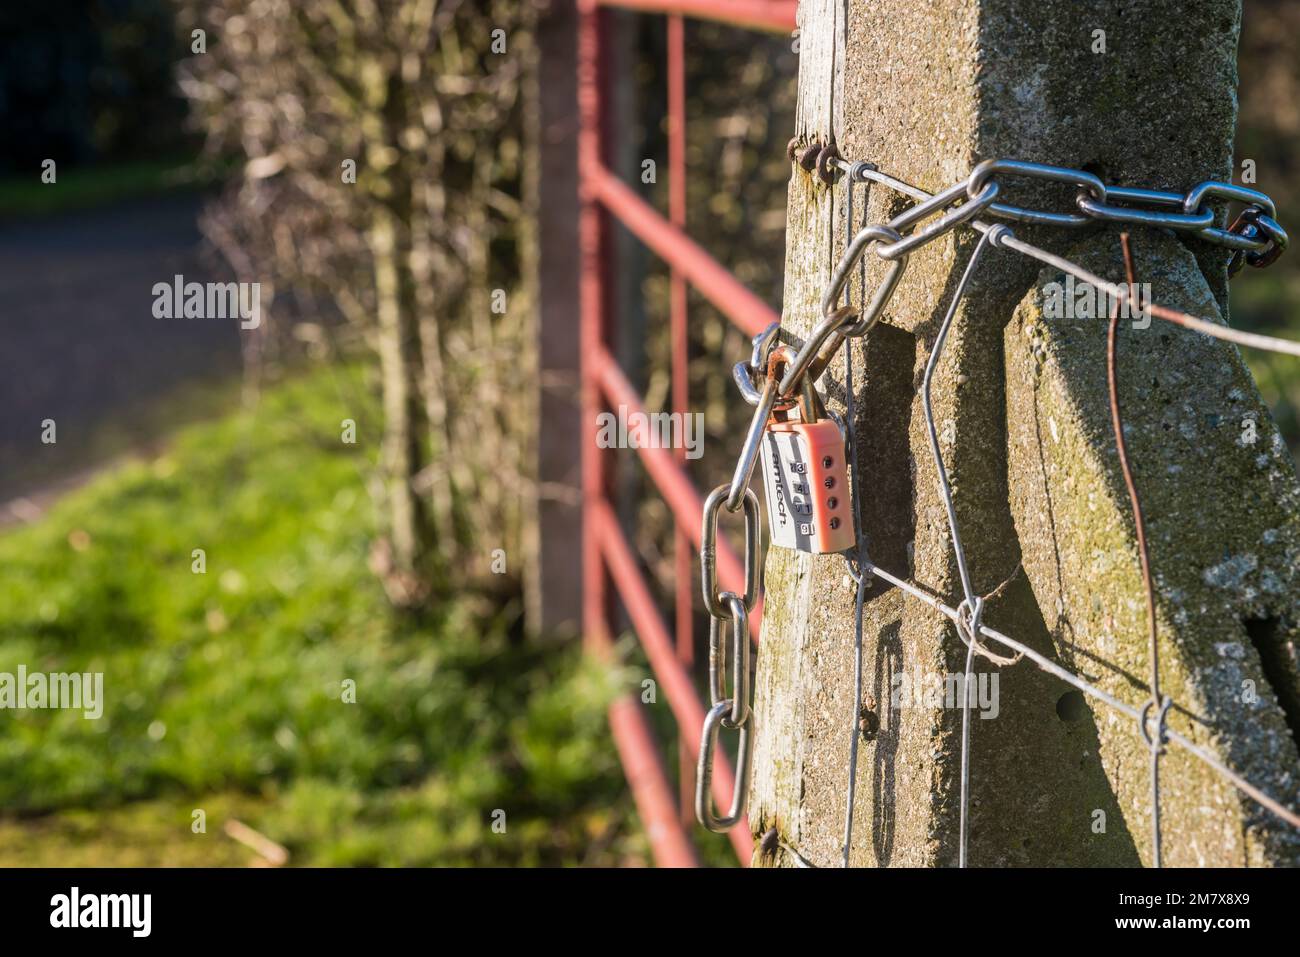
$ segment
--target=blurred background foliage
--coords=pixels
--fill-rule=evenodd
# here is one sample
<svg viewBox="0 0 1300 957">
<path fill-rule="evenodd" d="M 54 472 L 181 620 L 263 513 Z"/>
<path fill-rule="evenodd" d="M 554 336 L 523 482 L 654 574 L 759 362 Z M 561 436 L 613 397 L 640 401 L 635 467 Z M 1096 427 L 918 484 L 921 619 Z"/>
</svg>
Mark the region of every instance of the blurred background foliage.
<svg viewBox="0 0 1300 957">
<path fill-rule="evenodd" d="M 518 569 L 503 576 L 488 572 L 490 547 L 522 558 L 522 508 L 529 475 L 530 433 L 517 427 L 531 416 L 531 391 L 519 387 L 535 365 L 530 285 L 533 255 L 527 212 L 533 198 L 525 164 L 525 103 L 532 81 L 534 3 L 515 0 L 366 0 L 305 4 L 284 0 L 183 0 L 177 23 L 208 30 L 208 52 L 182 60 L 178 76 L 209 159 L 235 161 L 240 171 L 203 215 L 202 230 L 240 280 L 262 283 L 264 324 L 247 343 L 246 377 L 256 377 L 261 361 L 297 338 L 332 359 L 366 350 L 381 403 L 383 439 L 370 486 L 380 516 L 373 563 L 392 603 L 415 609 L 468 587 L 519 591 Z"/>
<path fill-rule="evenodd" d="M 1243 27 L 1239 55 L 1239 116 L 1236 147 L 1239 174 L 1242 160 L 1255 160 L 1257 180 L 1255 186 L 1274 198 L 1282 222 L 1295 236 L 1297 215 L 1300 211 L 1300 4 L 1287 0 L 1244 0 Z M 1267 270 L 1248 270 L 1231 285 L 1232 323 L 1240 327 L 1294 338 L 1300 335 L 1300 257 L 1294 247 Z M 1246 355 L 1263 395 L 1278 422 L 1294 456 L 1300 456 L 1300 372 L 1285 357 L 1253 350 Z"/>
<path fill-rule="evenodd" d="M 171 6 L 166 0 L 46 0 L 29 4 L 9 3 L 0 8 L 0 113 L 6 117 L 5 147 L 0 153 L 0 176 L 36 169 L 45 157 L 58 157 L 70 168 L 173 156 L 193 151 L 198 141 L 185 125 L 186 107 L 175 88 L 174 67 L 182 49 Z"/>
</svg>

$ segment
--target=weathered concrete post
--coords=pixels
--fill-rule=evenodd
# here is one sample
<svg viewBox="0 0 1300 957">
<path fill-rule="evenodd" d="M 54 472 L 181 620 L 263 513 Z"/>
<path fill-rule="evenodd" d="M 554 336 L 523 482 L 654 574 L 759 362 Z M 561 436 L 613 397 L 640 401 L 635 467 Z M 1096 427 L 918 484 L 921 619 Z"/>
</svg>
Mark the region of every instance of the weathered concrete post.
<svg viewBox="0 0 1300 957">
<path fill-rule="evenodd" d="M 982 158 L 1011 157 L 1093 170 L 1110 182 L 1183 190 L 1206 178 L 1231 178 L 1240 0 L 1140 0 L 1122 5 L 1004 0 L 803 0 L 798 131 L 805 142 L 833 136 L 841 151 L 932 191 L 958 181 Z M 1143 595 L 1130 510 L 1120 475 L 1106 400 L 1105 321 L 1043 318 L 1043 285 L 1063 278 L 1007 250 L 990 250 L 960 311 L 935 380 L 936 413 L 975 589 L 991 593 L 1023 560 L 1024 570 L 985 610 L 984 621 L 1028 643 L 1123 700 L 1140 706 L 1148 696 Z M 1144 329 L 1123 324 L 1118 372 L 1130 455 L 1145 504 L 1157 593 L 1163 690 L 1177 701 L 1169 723 L 1290 807 L 1299 803 L 1297 639 L 1300 611 L 1300 500 L 1293 466 L 1235 348 L 1156 322 Z M 973 721 L 970 858 L 972 865 L 1134 865 L 1151 860 L 1147 750 L 1135 727 L 1023 662 L 998 670 L 997 717 Z M 852 708 L 854 591 L 841 556 L 812 557 L 774 548 L 767 558 L 764 630 L 757 663 L 755 774 L 749 821 L 756 837 L 776 826 L 784 842 L 817 866 L 839 866 Z M 861 526 L 873 560 L 956 602 L 961 596 L 917 391 L 938 323 L 975 238 L 962 229 L 916 252 L 883 322 L 854 348 Z M 957 858 L 961 710 L 891 704 L 897 678 L 961 673 L 966 651 L 945 618 L 878 581 L 866 595 L 863 644 L 864 700 L 879 716 L 880 731 L 860 744 L 852 865 L 951 866 Z M 1164 862 L 1171 865 L 1300 864 L 1300 836 L 1191 758 L 1171 747 L 1162 765 Z M 843 249 L 843 182 L 831 189 L 795 166 L 789 196 L 785 326 L 800 336 L 811 328 L 831 268 Z M 1225 309 L 1226 252 L 1137 228 L 1137 271 L 1158 302 L 1213 318 Z M 1099 227 L 1081 234 L 1016 226 L 1016 233 L 1122 280 L 1117 230 Z M 1039 208 L 1068 209 L 1072 189 L 1008 181 L 1006 193 Z M 899 197 L 874 186 L 868 209 L 881 222 L 903 206 Z M 833 407 L 843 411 L 843 356 L 821 381 Z M 790 864 L 782 851 L 755 863 Z M 884 263 L 873 262 L 867 283 L 879 281 Z"/>
</svg>

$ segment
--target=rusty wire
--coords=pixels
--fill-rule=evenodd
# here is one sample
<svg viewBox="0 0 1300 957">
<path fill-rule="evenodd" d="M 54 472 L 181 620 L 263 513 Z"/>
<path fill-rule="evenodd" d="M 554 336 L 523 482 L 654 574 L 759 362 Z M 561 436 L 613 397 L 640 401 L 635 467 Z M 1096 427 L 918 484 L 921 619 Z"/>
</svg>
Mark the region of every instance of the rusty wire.
<svg viewBox="0 0 1300 957">
<path fill-rule="evenodd" d="M 1152 798 L 1151 819 L 1154 867 L 1161 867 L 1161 846 L 1159 764 L 1165 738 L 1164 722 L 1169 708 L 1169 699 L 1161 699 L 1159 679 L 1159 654 L 1155 591 L 1141 503 L 1127 452 L 1127 446 L 1124 436 L 1117 377 L 1117 337 L 1121 306 L 1117 300 L 1112 303 L 1107 338 L 1107 374 L 1110 411 L 1119 462 L 1133 514 L 1145 599 L 1148 628 L 1151 699 L 1143 710 L 1142 731 L 1151 751 L 1151 784 Z M 1120 237 L 1128 287 L 1132 295 L 1137 296 L 1138 289 L 1128 233 L 1122 233 Z M 1153 739 L 1146 729 L 1146 716 L 1153 707 L 1157 711 L 1157 730 Z"/>
</svg>

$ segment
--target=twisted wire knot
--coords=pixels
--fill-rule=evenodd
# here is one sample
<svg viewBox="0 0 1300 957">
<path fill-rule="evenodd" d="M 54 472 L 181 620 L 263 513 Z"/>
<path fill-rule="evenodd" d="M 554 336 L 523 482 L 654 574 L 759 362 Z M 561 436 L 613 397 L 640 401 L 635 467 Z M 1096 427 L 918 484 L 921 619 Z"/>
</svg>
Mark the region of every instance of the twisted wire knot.
<svg viewBox="0 0 1300 957">
<path fill-rule="evenodd" d="M 994 664 L 1001 666 L 1015 665 L 1024 654 L 1018 651 L 1014 656 L 1002 656 L 991 651 L 979 641 L 982 614 L 985 602 L 984 598 L 976 597 L 972 599 L 963 599 L 956 609 L 957 615 L 956 625 L 959 637 L 966 647 Z"/>
<path fill-rule="evenodd" d="M 1154 696 L 1143 705 L 1139 718 L 1139 730 L 1149 749 L 1155 754 L 1163 754 L 1167 740 L 1166 729 L 1167 715 L 1173 703 L 1172 698 L 1168 696 L 1163 696 L 1158 705 L 1158 710 L 1156 716 L 1156 733 L 1154 738 L 1148 729 L 1148 724 L 1152 707 L 1157 707 L 1157 701 Z"/>
</svg>

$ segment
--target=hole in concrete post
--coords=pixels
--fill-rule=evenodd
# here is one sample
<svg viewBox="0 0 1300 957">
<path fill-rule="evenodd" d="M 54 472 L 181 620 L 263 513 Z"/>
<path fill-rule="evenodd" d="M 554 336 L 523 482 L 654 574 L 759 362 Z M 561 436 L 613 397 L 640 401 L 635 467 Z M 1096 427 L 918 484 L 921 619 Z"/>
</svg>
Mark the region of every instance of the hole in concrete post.
<svg viewBox="0 0 1300 957">
<path fill-rule="evenodd" d="M 1056 703 L 1056 712 L 1060 720 L 1068 722 L 1076 722 L 1084 719 L 1088 713 L 1088 709 L 1083 694 L 1075 689 L 1062 694 Z"/>
<path fill-rule="evenodd" d="M 1297 661 L 1295 647 L 1289 639 L 1287 623 L 1275 616 L 1245 618 L 1242 623 L 1248 637 L 1258 652 L 1264 676 L 1271 687 L 1284 713 L 1287 725 L 1298 748 L 1300 748 L 1300 695 L 1296 692 L 1300 683 L 1300 665 Z"/>
<path fill-rule="evenodd" d="M 1081 167 L 1082 171 L 1097 176 L 1104 183 L 1108 182 L 1107 175 L 1107 170 L 1105 164 L 1099 161 L 1091 161 L 1086 163 Z"/>
</svg>

